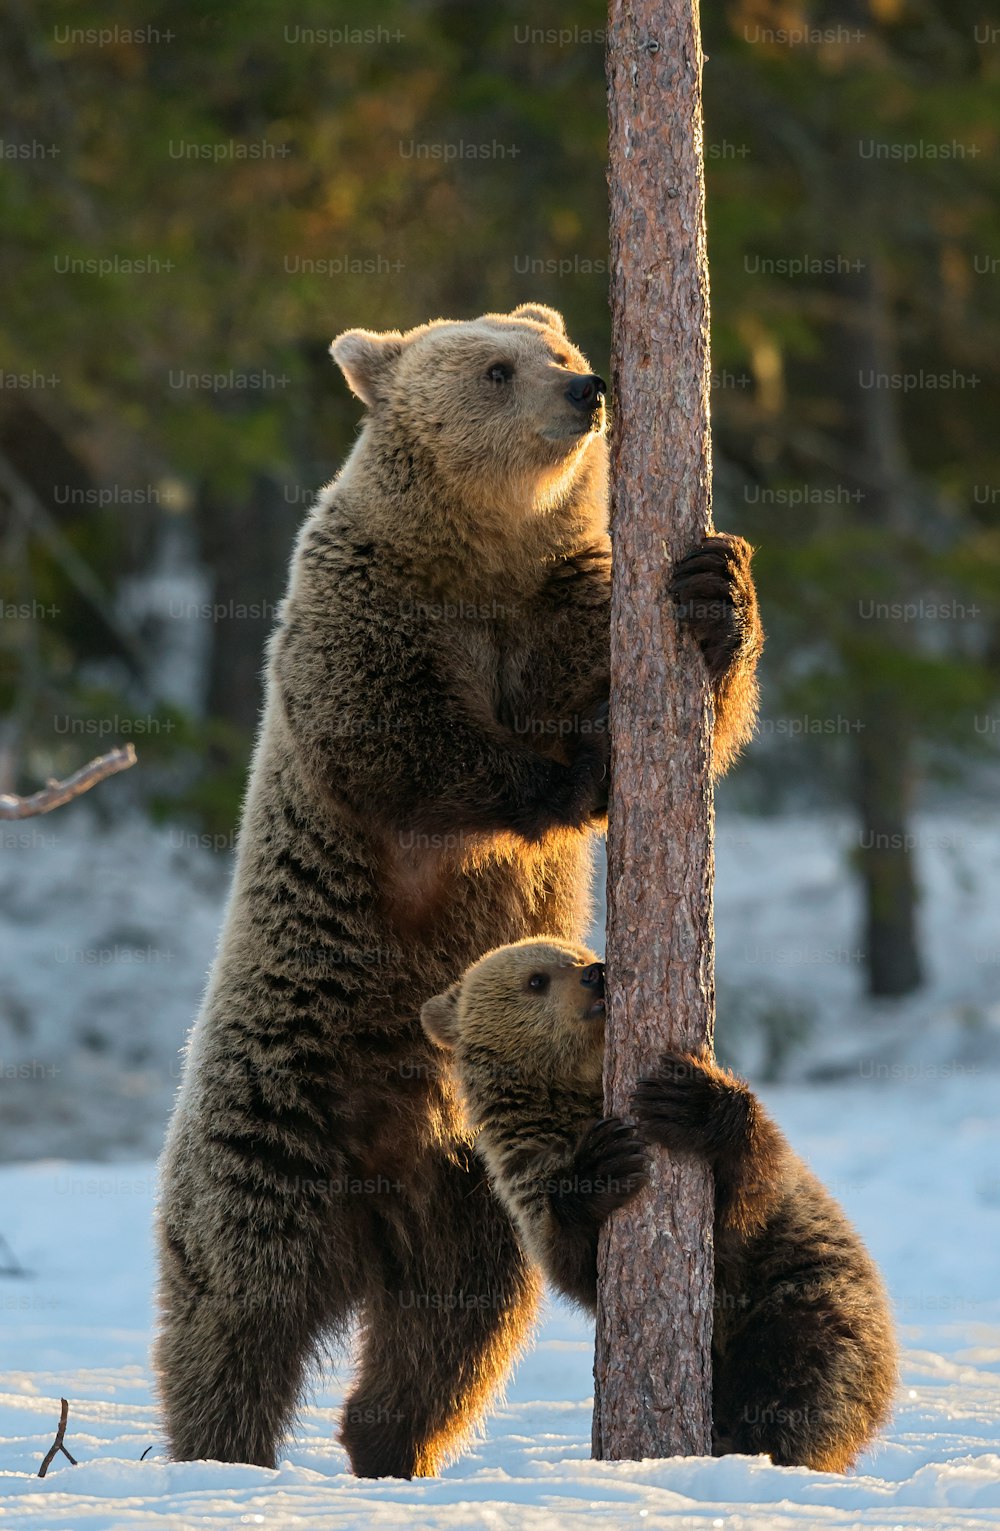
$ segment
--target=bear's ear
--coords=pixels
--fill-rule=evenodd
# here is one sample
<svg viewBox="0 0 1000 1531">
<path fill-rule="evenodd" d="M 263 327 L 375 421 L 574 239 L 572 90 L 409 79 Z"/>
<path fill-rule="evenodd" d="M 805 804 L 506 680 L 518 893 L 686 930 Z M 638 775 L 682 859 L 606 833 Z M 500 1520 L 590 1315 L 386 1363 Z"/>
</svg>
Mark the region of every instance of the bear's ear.
<svg viewBox="0 0 1000 1531">
<path fill-rule="evenodd" d="M 387 383 L 392 370 L 402 351 L 404 343 L 402 335 L 397 330 L 381 334 L 359 329 L 345 331 L 331 343 L 330 352 L 341 369 L 350 388 L 365 405 L 371 407 L 385 398 Z"/>
<path fill-rule="evenodd" d="M 557 311 L 545 305 L 534 303 L 523 303 L 513 310 L 513 317 L 520 317 L 532 320 L 545 325 L 563 334 L 566 333 L 563 316 Z"/>
<path fill-rule="evenodd" d="M 426 1001 L 421 1010 L 421 1020 L 425 1033 L 437 1046 L 445 1050 L 452 1050 L 457 1043 L 459 1034 L 458 1019 L 458 1000 L 462 982 L 456 981 L 445 992 Z"/>
</svg>

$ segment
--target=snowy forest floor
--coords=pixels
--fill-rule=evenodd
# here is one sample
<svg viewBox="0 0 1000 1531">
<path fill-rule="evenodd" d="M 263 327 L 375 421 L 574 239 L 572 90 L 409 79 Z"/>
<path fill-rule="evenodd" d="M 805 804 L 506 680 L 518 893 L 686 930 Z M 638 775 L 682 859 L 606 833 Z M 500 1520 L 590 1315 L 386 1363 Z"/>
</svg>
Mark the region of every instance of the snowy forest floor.
<svg viewBox="0 0 1000 1531">
<path fill-rule="evenodd" d="M 759 1529 L 1000 1526 L 1000 915 L 1000 831 L 988 816 L 934 814 L 917 824 L 929 984 L 910 1001 L 878 1005 L 863 998 L 848 826 L 825 818 L 719 818 L 717 911 L 721 1048 L 757 1078 L 778 1071 L 783 1082 L 760 1089 L 795 1144 L 846 1207 L 884 1270 L 906 1348 L 896 1420 L 851 1477 L 830 1477 L 743 1458 L 627 1464 L 589 1462 L 592 1339 L 589 1324 L 556 1303 L 481 1439 L 439 1479 L 411 1484 L 355 1481 L 333 1437 L 350 1358 L 319 1379 L 279 1470 L 165 1462 L 147 1358 L 153 1323 L 150 1228 L 156 1154 L 178 1075 L 177 1049 L 193 1016 L 216 939 L 228 868 L 199 845 L 136 820 L 101 833 L 84 805 L 52 820 L 4 828 L 0 883 L 0 964 L 5 977 L 0 1029 L 0 1231 L 21 1274 L 7 1274 L 8 1251 L 0 1248 L 0 1523 L 54 1531 L 251 1526 L 316 1531 L 322 1527 L 565 1528 L 581 1524 Z M 34 1475 L 55 1431 L 60 1394 L 71 1400 L 67 1444 L 80 1465 L 58 1458 L 44 1481 Z"/>
<path fill-rule="evenodd" d="M 592 1336 L 590 1324 L 555 1303 L 481 1440 L 437 1480 L 370 1483 L 350 1478 L 333 1436 L 349 1364 L 318 1380 L 278 1472 L 208 1463 L 173 1465 L 164 1460 L 150 1378 L 153 1165 L 60 1163 L 14 1166 L 0 1172 L 4 1233 L 29 1274 L 0 1277 L 0 1523 L 45 1531 L 127 1531 L 263 1525 L 275 1531 L 320 1531 L 324 1527 L 557 1531 L 587 1525 L 778 1531 L 879 1527 L 983 1528 L 1000 1522 L 1000 1141 L 995 1078 L 771 1088 L 763 1093 L 791 1137 L 848 1209 L 886 1274 L 906 1350 L 897 1413 L 888 1433 L 848 1477 L 772 1467 L 765 1459 L 737 1458 L 613 1464 L 590 1462 L 589 1457 Z M 71 1401 L 67 1444 L 80 1465 L 57 1458 L 45 1480 L 33 1476 L 54 1434 L 61 1394 Z"/>
</svg>

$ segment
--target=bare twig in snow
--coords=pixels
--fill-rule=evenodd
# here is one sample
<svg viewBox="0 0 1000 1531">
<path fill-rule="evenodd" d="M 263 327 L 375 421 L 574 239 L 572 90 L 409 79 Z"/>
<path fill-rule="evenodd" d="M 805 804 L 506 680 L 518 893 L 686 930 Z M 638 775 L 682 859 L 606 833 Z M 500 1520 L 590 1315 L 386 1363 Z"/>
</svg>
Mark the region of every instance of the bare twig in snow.
<svg viewBox="0 0 1000 1531">
<path fill-rule="evenodd" d="M 40 1478 L 46 1476 L 48 1469 L 56 1455 L 60 1452 L 64 1454 L 72 1465 L 77 1465 L 77 1461 L 64 1445 L 64 1437 L 68 1419 L 68 1402 L 67 1398 L 61 1398 L 60 1416 L 54 1442 L 43 1460 L 38 1472 Z"/>
</svg>

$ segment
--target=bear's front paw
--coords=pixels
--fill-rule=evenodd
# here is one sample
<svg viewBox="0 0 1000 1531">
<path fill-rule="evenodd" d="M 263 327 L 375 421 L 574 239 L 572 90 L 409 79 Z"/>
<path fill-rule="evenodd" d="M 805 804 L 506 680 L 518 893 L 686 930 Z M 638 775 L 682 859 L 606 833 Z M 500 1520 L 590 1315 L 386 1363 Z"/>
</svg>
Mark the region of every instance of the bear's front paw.
<svg viewBox="0 0 1000 1531">
<path fill-rule="evenodd" d="M 648 1178 L 649 1166 L 645 1149 L 630 1125 L 615 1117 L 598 1119 L 586 1132 L 575 1153 L 570 1174 L 562 1180 L 554 1198 L 555 1214 L 564 1222 L 601 1224 L 616 1210 L 637 1195 Z"/>
<path fill-rule="evenodd" d="M 743 538 L 724 533 L 714 533 L 703 540 L 699 547 L 679 560 L 674 567 L 670 590 L 678 619 L 699 643 L 713 684 L 720 682 L 739 658 L 755 659 L 762 642 L 756 592 L 751 571 L 752 548 Z"/>
<path fill-rule="evenodd" d="M 701 1153 L 713 1157 L 723 1153 L 742 1151 L 747 1140 L 755 1100 L 749 1088 L 702 1055 L 677 1052 L 665 1052 L 654 1074 L 638 1081 L 631 1104 L 647 1139 L 669 1149 Z"/>
</svg>

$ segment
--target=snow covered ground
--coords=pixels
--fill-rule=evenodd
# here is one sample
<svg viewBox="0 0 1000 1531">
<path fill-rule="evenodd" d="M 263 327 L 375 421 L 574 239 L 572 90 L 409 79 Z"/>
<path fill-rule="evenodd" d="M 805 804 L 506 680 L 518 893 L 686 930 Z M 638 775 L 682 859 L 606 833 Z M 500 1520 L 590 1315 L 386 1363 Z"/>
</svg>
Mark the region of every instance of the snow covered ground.
<svg viewBox="0 0 1000 1531">
<path fill-rule="evenodd" d="M 348 1361 L 318 1382 L 278 1472 L 208 1463 L 173 1465 L 164 1460 L 150 1380 L 152 1165 L 45 1162 L 0 1171 L 3 1233 L 30 1274 L 0 1278 L 0 1524 L 49 1531 L 125 1531 L 262 1525 L 277 1531 L 367 1527 L 552 1531 L 593 1524 L 796 1531 L 858 1527 L 983 1527 L 1000 1525 L 1000 1133 L 993 1076 L 776 1088 L 764 1093 L 791 1136 L 846 1205 L 886 1273 L 907 1348 L 897 1414 L 889 1433 L 848 1478 L 775 1468 L 762 1458 L 607 1464 L 589 1462 L 592 1341 L 588 1324 L 555 1304 L 481 1441 L 436 1481 L 373 1484 L 352 1479 L 333 1437 Z M 43 1481 L 34 1474 L 53 1437 L 60 1394 L 71 1400 L 67 1444 L 80 1465 L 58 1458 Z"/>
<path fill-rule="evenodd" d="M 171 1465 L 164 1460 L 147 1360 L 152 1326 L 150 1224 L 156 1155 L 177 1076 L 177 1049 L 194 1013 L 216 940 L 228 861 L 192 837 L 134 820 L 100 832 L 85 803 L 49 819 L 2 827 L 0 872 L 0 1230 L 0 1492 L 0 1523 L 53 1531 L 262 1525 L 281 1531 L 319 1531 L 319 1527 L 562 1528 L 585 1524 L 783 1529 L 1000 1526 L 1000 824 L 990 815 L 936 813 L 917 822 L 929 983 L 916 998 L 890 1005 L 867 1002 L 857 952 L 857 901 L 848 872 L 850 826 L 827 818 L 719 818 L 717 910 L 721 1046 L 757 1076 L 768 1058 L 786 1082 L 761 1089 L 791 1137 L 849 1211 L 884 1269 L 902 1330 L 906 1358 L 896 1418 L 886 1437 L 847 1479 L 781 1469 L 751 1458 L 619 1465 L 589 1462 L 592 1339 L 586 1322 L 556 1304 L 481 1440 L 438 1480 L 408 1485 L 353 1481 L 333 1437 L 350 1360 L 319 1379 L 279 1472 L 211 1464 Z M 60 1394 L 71 1400 L 67 1443 L 80 1465 L 58 1458 L 43 1481 L 34 1476 L 55 1431 Z"/>
</svg>

